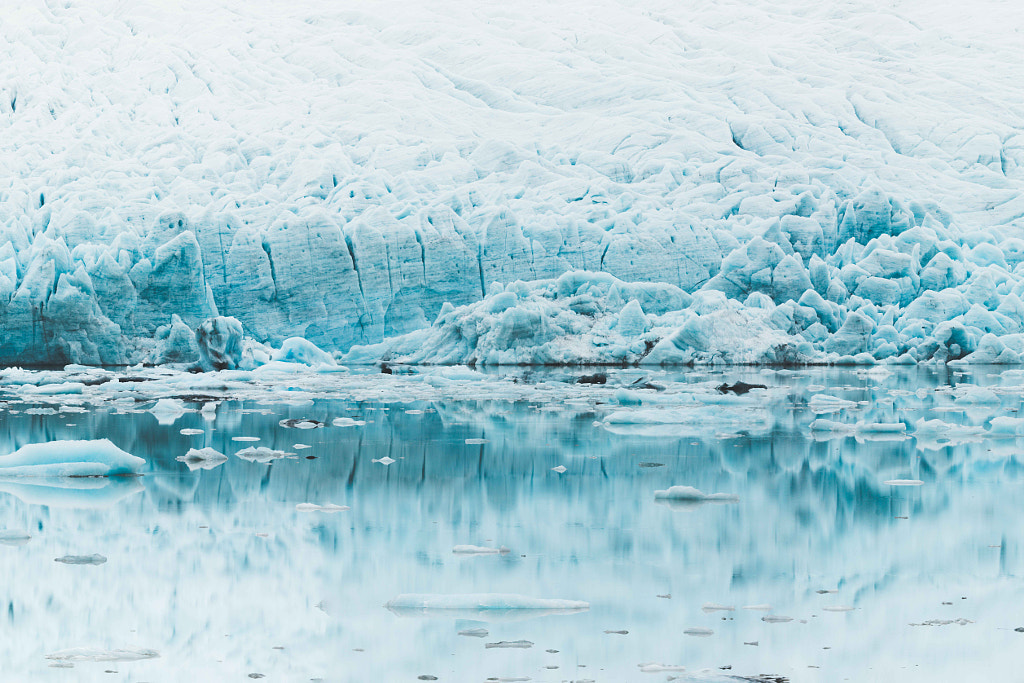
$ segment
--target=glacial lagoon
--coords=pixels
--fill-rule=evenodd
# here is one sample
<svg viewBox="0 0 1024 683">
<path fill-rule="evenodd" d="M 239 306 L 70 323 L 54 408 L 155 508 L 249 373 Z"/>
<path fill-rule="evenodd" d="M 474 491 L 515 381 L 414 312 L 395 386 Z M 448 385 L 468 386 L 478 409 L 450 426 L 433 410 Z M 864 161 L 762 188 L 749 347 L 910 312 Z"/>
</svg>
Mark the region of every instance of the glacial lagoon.
<svg viewBox="0 0 1024 683">
<path fill-rule="evenodd" d="M 1024 437 L 1016 418 L 1024 402 L 1024 373 L 1010 369 L 889 368 L 780 370 L 511 369 L 487 374 L 451 369 L 296 376 L 258 387 L 242 375 L 218 383 L 202 376 L 75 370 L 36 382 L 106 377 L 64 394 L 4 380 L 0 435 L 4 454 L 33 443 L 101 438 L 146 461 L 140 476 L 65 479 L 0 476 L 0 604 L 5 614 L 2 670 L 7 680 L 56 681 L 563 681 L 860 681 L 1014 680 L 1023 633 Z M 741 395 L 715 389 L 738 380 L 769 387 Z M 185 462 L 185 453 L 207 447 L 227 460 Z M 605 384 L 577 384 L 580 375 L 605 373 Z M 655 497 L 673 487 L 693 487 L 689 496 Z"/>
</svg>

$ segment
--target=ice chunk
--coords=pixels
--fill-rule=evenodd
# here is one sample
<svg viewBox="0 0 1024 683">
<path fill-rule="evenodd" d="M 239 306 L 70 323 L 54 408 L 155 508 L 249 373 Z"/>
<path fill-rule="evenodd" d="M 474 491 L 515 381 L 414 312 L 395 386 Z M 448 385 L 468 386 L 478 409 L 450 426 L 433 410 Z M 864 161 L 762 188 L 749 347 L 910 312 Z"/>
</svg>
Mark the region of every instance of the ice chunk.
<svg viewBox="0 0 1024 683">
<path fill-rule="evenodd" d="M 499 548 L 495 548 L 472 545 L 457 545 L 453 547 L 453 553 L 456 554 L 472 555 L 481 554 L 505 554 L 509 552 L 509 549 L 503 546 Z"/>
<path fill-rule="evenodd" d="M 46 655 L 45 659 L 72 662 L 129 662 L 157 658 L 161 655 L 156 651 L 149 649 L 121 649 L 107 650 L 83 647 L 62 650 Z"/>
<path fill-rule="evenodd" d="M 658 663 L 643 663 L 638 665 L 641 672 L 646 673 L 682 672 L 686 671 L 685 666 L 677 665 L 669 665 Z"/>
<path fill-rule="evenodd" d="M 145 464 L 145 460 L 125 452 L 106 439 L 82 441 L 55 441 L 25 445 L 14 452 L 0 457 L 0 477 L 100 477 L 137 474 Z"/>
<path fill-rule="evenodd" d="M 177 399 L 164 398 L 159 400 L 149 411 L 158 421 L 162 425 L 170 425 L 187 412 L 193 412 L 184 406 L 183 402 Z"/>
<path fill-rule="evenodd" d="M 206 447 L 201 449 L 191 449 L 183 456 L 178 456 L 176 460 L 185 463 L 189 469 L 193 471 L 197 469 L 210 470 L 222 464 L 228 460 L 227 456 L 210 447 Z"/>
<path fill-rule="evenodd" d="M 301 503 L 296 505 L 296 510 L 302 512 L 318 512 L 333 513 L 350 510 L 350 506 L 337 505 L 329 503 L 324 505 L 320 505 L 309 503 Z"/>
<path fill-rule="evenodd" d="M 563 473 L 567 471 L 566 467 L 562 465 L 557 466 L 550 469 L 555 472 L 560 474 Z"/>
<path fill-rule="evenodd" d="M 761 620 L 767 623 L 785 623 L 793 621 L 793 617 L 778 615 L 770 614 L 762 617 Z"/>
<path fill-rule="evenodd" d="M 470 637 L 483 638 L 489 635 L 489 631 L 485 628 L 479 627 L 475 627 L 458 631 L 457 635 Z"/>
<path fill-rule="evenodd" d="M 387 466 L 397 461 L 389 456 L 383 456 L 382 458 L 376 459 L 372 459 L 372 462 L 381 464 Z"/>
<path fill-rule="evenodd" d="M 263 446 L 257 447 L 249 447 L 241 450 L 235 453 L 236 456 L 247 461 L 265 464 L 269 464 L 276 460 L 294 457 L 295 453 L 272 449 Z"/>
<path fill-rule="evenodd" d="M 10 546 L 24 546 L 33 538 L 28 532 L 12 529 L 0 530 L 0 544 Z"/>
<path fill-rule="evenodd" d="M 693 487 L 677 485 L 664 490 L 657 490 L 654 494 L 655 500 L 673 507 L 684 508 L 694 507 L 707 503 L 735 503 L 740 499 L 735 495 L 720 493 L 706 494 Z"/>
<path fill-rule="evenodd" d="M 313 429 L 323 427 L 324 423 L 316 420 L 302 418 L 304 419 L 287 419 L 279 421 L 279 426 L 284 428 L 309 429 Z"/>
<path fill-rule="evenodd" d="M 895 479 L 893 480 L 888 480 L 883 483 L 890 486 L 920 486 L 924 484 L 924 482 L 920 480 L 914 479 Z"/>
<path fill-rule="evenodd" d="M 808 406 L 813 412 L 821 414 L 838 412 L 856 407 L 856 402 L 825 394 L 818 394 L 813 396 L 808 402 Z"/>
<path fill-rule="evenodd" d="M 331 366 L 336 365 L 334 358 L 311 342 L 301 337 L 292 337 L 283 341 L 282 346 L 271 357 L 273 361 L 297 363 L 313 366 L 327 365 Z"/>
<path fill-rule="evenodd" d="M 533 642 L 525 640 L 518 640 L 516 641 L 502 641 L 491 643 L 485 643 L 485 649 L 499 648 L 504 649 L 530 649 L 534 644 Z"/>
<path fill-rule="evenodd" d="M 572 613 L 589 610 L 589 603 L 575 600 L 535 598 L 516 594 L 484 593 L 480 594 L 401 594 L 384 604 L 390 611 L 401 613 L 418 613 L 430 615 L 443 616 L 449 613 L 453 616 L 458 616 L 463 613 L 478 613 L 484 616 L 491 612 L 500 613 L 514 611 L 536 611 L 548 613 Z"/>
<path fill-rule="evenodd" d="M 366 424 L 366 422 L 362 420 L 358 420 L 347 417 L 337 417 L 332 422 L 333 426 L 341 427 L 362 426 Z"/>
<path fill-rule="evenodd" d="M 217 370 L 234 369 L 240 366 L 242 358 L 242 342 L 243 330 L 241 322 L 235 318 L 231 317 L 218 316 L 204 321 L 196 330 L 195 337 L 201 364 L 204 370 Z"/>
<path fill-rule="evenodd" d="M 709 637 L 715 634 L 712 629 L 704 628 L 688 628 L 683 631 L 684 635 L 699 637 Z"/>
<path fill-rule="evenodd" d="M 95 566 L 103 564 L 107 562 L 107 557 L 97 554 L 90 555 L 71 555 L 55 558 L 56 562 L 69 565 L 90 565 Z"/>
<path fill-rule="evenodd" d="M 182 435 L 189 436 L 204 434 L 204 430 L 198 429 L 188 428 L 184 428 L 179 431 Z"/>
</svg>

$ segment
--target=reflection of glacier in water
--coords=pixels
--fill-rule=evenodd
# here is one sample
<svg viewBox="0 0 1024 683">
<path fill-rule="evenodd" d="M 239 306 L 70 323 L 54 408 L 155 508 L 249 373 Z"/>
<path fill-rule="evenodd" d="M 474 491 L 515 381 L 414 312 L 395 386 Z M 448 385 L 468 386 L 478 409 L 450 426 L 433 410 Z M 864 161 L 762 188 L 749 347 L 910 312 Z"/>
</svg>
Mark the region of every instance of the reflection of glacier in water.
<svg viewBox="0 0 1024 683">
<path fill-rule="evenodd" d="M 774 673 L 798 681 L 859 680 L 1009 680 L 1020 643 L 1021 555 L 1021 445 L 1013 425 L 1024 391 L 1016 374 L 981 369 L 970 379 L 912 369 L 887 377 L 861 371 L 749 372 L 770 390 L 733 399 L 708 390 L 726 375 L 655 376 L 666 392 L 619 392 L 598 402 L 581 386 L 578 401 L 317 402 L 309 405 L 224 403 L 212 421 L 194 411 L 165 426 L 146 413 L 117 414 L 103 405 L 79 414 L 26 414 L 15 401 L 7 405 L 0 451 L 54 439 L 105 438 L 149 463 L 145 477 L 105 485 L 0 482 L 0 506 L 10 542 L 0 546 L 8 624 L 4 673 L 42 681 L 50 665 L 75 666 L 75 680 L 236 680 L 257 672 L 272 680 L 414 680 L 422 674 L 458 681 L 521 677 L 537 681 L 619 681 L 677 676 Z M 473 593 L 589 602 L 589 609 L 523 609 L 499 601 L 489 614 L 466 603 Z M 676 486 L 737 497 L 723 504 L 660 505 L 653 492 Z M 453 610 L 387 609 L 383 606 L 402 594 L 445 595 Z M 222 465 L 191 471 L 175 458 L 205 446 L 229 456 Z M 267 464 L 234 456 L 252 444 L 232 437 L 257 437 L 259 446 L 297 454 Z M 147 659 L 46 659 L 83 648 L 82 652 L 154 652 Z M 90 567 L 53 561 L 58 557 L 97 555 L 108 560 Z M 279 423 L 308 417 L 326 426 L 299 430 Z M 510 549 L 503 553 L 453 553 L 464 545 Z M 302 504 L 350 506 L 333 514 L 295 507 Z M 810 430 L 816 418 L 848 427 Z M 911 488 L 884 483 L 902 479 L 924 482 Z M 333 427 L 338 416 L 366 424 Z M 864 426 L 906 424 L 906 432 Z M 609 386 L 633 380 L 611 372 Z M 680 379 L 694 383 L 692 395 L 679 389 Z M 500 642 L 534 644 L 486 648 Z"/>
</svg>

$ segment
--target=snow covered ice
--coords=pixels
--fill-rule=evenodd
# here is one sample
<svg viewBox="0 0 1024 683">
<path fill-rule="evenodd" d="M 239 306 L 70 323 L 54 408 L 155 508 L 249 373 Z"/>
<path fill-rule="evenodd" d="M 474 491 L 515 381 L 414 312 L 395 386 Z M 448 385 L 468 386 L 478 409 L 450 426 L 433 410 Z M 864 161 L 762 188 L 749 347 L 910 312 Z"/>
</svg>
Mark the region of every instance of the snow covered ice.
<svg viewBox="0 0 1024 683">
<path fill-rule="evenodd" d="M 359 362 L 467 363 L 1020 363 L 1024 352 L 1024 194 L 1024 122 L 1020 40 L 1022 10 L 1012 3 L 907 0 L 807 6 L 798 0 L 686 7 L 671 2 L 558 4 L 448 3 L 412 6 L 388 1 L 351 10 L 325 9 L 322 3 L 220 0 L 126 6 L 113 0 L 55 5 L 32 0 L 0 10 L 0 118 L 5 124 L 0 163 L 0 361 L 23 364 L 184 364 L 210 370 L 254 367 L 283 360 L 331 366 L 339 353 Z"/>
</svg>

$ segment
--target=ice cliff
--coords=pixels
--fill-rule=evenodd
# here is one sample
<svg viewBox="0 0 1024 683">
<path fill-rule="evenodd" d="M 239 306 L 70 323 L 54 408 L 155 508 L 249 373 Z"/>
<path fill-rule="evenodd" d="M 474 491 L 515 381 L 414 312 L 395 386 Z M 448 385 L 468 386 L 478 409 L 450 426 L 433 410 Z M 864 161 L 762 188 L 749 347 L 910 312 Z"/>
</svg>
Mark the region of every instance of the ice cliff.
<svg viewBox="0 0 1024 683">
<path fill-rule="evenodd" d="M 1024 121 L 1020 9 L 987 0 L 969 10 L 946 0 L 814 5 L 792 0 L 694 8 L 657 0 L 634 6 L 609 0 L 577 5 L 474 3 L 421 6 L 384 2 L 347 11 L 307 0 L 292 3 L 183 0 L 174 7 L 32 0 L 0 11 L 0 363 L 197 362 L 209 368 L 235 368 L 246 353 L 237 333 L 274 347 L 296 337 L 351 358 L 441 362 L 871 362 L 880 360 L 1019 362 L 1024 354 Z"/>
</svg>

